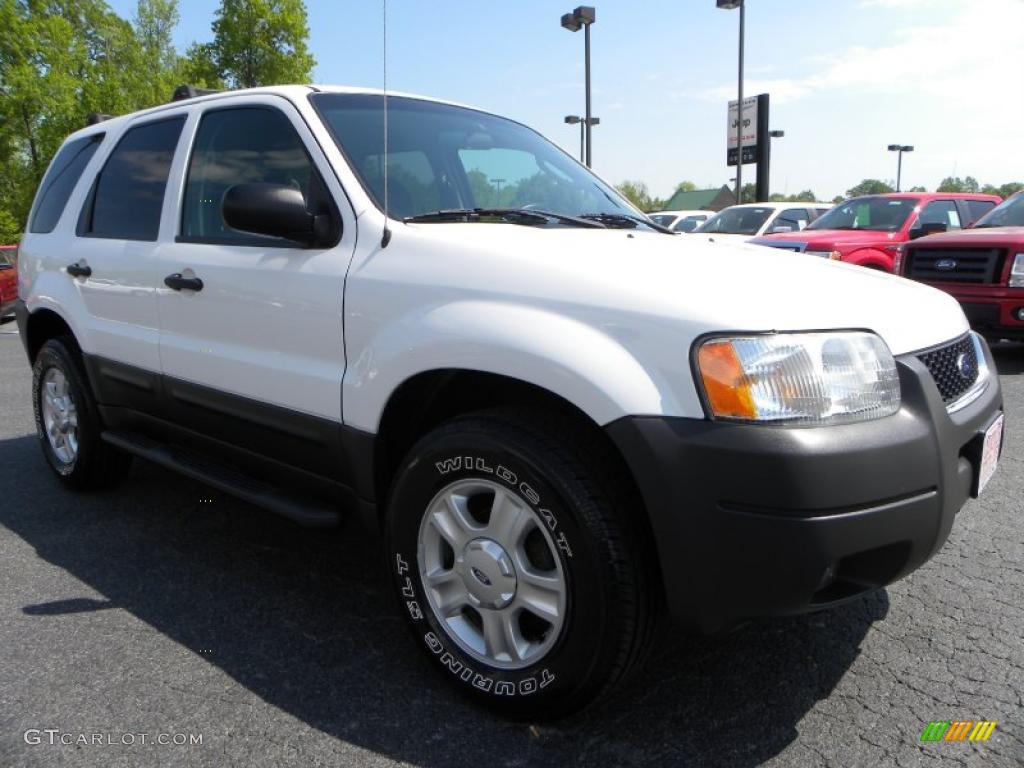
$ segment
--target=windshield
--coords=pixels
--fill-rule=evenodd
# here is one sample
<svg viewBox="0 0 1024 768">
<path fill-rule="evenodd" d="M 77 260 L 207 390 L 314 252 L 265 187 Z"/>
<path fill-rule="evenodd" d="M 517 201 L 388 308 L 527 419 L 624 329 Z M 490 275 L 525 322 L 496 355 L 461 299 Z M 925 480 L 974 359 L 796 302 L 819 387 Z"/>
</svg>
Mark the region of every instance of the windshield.
<svg viewBox="0 0 1024 768">
<path fill-rule="evenodd" d="M 683 219 L 674 226 L 673 229 L 678 232 L 683 232 L 687 233 L 692 232 L 706 220 L 707 216 L 697 215 L 692 216 L 688 216 Z"/>
<path fill-rule="evenodd" d="M 851 199 L 839 204 L 807 226 L 804 230 L 843 229 L 894 232 L 900 230 L 919 202 L 911 198 L 897 198 L 878 196 L 868 196 Z"/>
<path fill-rule="evenodd" d="M 1014 226 L 1024 226 L 1024 193 L 1019 193 L 1006 200 L 983 217 L 973 227 L 978 228 Z"/>
<path fill-rule="evenodd" d="M 762 226 L 773 212 L 774 208 L 764 207 L 731 207 L 723 210 L 710 218 L 701 226 L 694 231 L 701 233 L 716 233 L 725 234 L 756 235 Z"/>
<path fill-rule="evenodd" d="M 671 226 L 677 217 L 677 214 L 650 214 L 648 217 L 656 223 L 666 227 Z"/>
<path fill-rule="evenodd" d="M 401 219 L 447 210 L 523 208 L 571 216 L 612 214 L 642 217 L 621 195 L 539 134 L 519 123 L 475 110 L 405 97 L 388 97 L 388 215 Z M 380 209 L 384 210 L 383 96 L 376 94 L 344 94 L 318 93 L 310 97 L 361 183 Z"/>
</svg>

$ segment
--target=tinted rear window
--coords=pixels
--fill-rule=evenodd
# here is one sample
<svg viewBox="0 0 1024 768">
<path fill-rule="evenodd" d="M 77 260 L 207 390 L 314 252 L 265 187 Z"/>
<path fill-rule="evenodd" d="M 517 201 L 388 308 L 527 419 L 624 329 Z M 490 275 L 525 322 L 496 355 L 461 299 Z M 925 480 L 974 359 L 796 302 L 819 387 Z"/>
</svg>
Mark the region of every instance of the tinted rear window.
<svg viewBox="0 0 1024 768">
<path fill-rule="evenodd" d="M 54 158 L 40 185 L 35 209 L 30 222 L 29 231 L 35 233 L 48 233 L 53 231 L 81 174 L 105 135 L 100 133 L 66 142 Z"/>
<path fill-rule="evenodd" d="M 969 223 L 975 222 L 988 213 L 997 205 L 993 201 L 975 200 L 966 200 L 966 204 L 969 214 Z"/>
<path fill-rule="evenodd" d="M 91 216 L 87 218 L 83 234 L 105 238 L 153 241 L 157 239 L 166 184 L 175 149 L 185 120 L 184 116 L 131 128 L 126 132 L 114 149 L 99 175 L 93 194 Z"/>
</svg>

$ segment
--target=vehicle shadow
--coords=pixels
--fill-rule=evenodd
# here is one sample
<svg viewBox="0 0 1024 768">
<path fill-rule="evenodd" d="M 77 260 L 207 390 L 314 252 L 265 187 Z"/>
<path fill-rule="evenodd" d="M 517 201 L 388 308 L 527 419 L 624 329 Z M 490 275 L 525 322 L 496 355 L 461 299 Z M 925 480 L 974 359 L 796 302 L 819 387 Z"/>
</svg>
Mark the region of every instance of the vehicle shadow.
<svg viewBox="0 0 1024 768">
<path fill-rule="evenodd" d="M 1011 375 L 1024 373 L 1024 343 L 1004 342 L 991 344 L 991 349 L 1000 375 Z"/>
<path fill-rule="evenodd" d="M 215 665 L 256 696 L 323 733 L 396 760 L 437 768 L 483 761 L 514 765 L 625 764 L 755 766 L 773 757 L 797 738 L 796 725 L 816 702 L 828 696 L 859 653 L 859 645 L 872 623 L 886 616 L 889 600 L 884 590 L 829 612 L 754 624 L 722 638 L 672 638 L 637 680 L 597 707 L 550 726 L 505 722 L 464 702 L 422 658 L 394 607 L 377 554 L 357 532 L 308 531 L 151 465 L 136 463 L 127 481 L 112 492 L 76 495 L 59 488 L 44 466 L 33 437 L 0 441 L 0 462 L 19 478 L 0 509 L 0 523 L 34 547 L 39 556 L 95 589 L 102 599 L 84 601 L 54 593 L 51 603 L 25 598 L 19 610 L 34 621 L 53 622 L 72 612 L 79 628 L 66 642 L 82 641 L 81 621 L 102 622 L 122 608 L 196 654 L 194 663 Z M 200 647 L 215 652 L 198 656 Z"/>
</svg>

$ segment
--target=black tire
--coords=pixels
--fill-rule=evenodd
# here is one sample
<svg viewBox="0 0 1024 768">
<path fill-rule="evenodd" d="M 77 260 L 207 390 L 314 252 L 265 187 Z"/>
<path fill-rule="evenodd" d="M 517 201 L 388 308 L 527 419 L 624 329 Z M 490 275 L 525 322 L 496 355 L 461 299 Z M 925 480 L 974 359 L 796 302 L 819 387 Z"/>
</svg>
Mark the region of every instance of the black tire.
<svg viewBox="0 0 1024 768">
<path fill-rule="evenodd" d="M 100 437 L 102 424 L 84 369 L 81 364 L 77 345 L 71 337 L 66 336 L 49 340 L 40 349 L 33 366 L 33 404 L 37 434 L 45 458 L 60 480 L 71 488 L 82 490 L 108 487 L 127 473 L 131 460 L 131 456 L 102 441 Z M 47 435 L 42 409 L 43 383 L 48 371 L 55 368 L 62 373 L 68 383 L 68 392 L 77 413 L 78 448 L 73 459 L 66 461 L 57 455 Z"/>
<path fill-rule="evenodd" d="M 592 703 L 641 664 L 655 637 L 660 592 L 653 580 L 657 572 L 641 520 L 645 513 L 623 469 L 575 421 L 553 413 L 501 409 L 453 419 L 422 438 L 401 463 L 387 503 L 386 550 L 403 612 L 412 627 L 415 638 L 447 679 L 468 696 L 511 718 L 548 719 L 567 715 Z M 465 653 L 431 609 L 420 574 L 419 549 L 420 524 L 432 499 L 454 482 L 480 479 L 514 489 L 547 526 L 566 581 L 566 614 L 556 640 L 538 661 L 522 669 L 508 670 Z"/>
</svg>

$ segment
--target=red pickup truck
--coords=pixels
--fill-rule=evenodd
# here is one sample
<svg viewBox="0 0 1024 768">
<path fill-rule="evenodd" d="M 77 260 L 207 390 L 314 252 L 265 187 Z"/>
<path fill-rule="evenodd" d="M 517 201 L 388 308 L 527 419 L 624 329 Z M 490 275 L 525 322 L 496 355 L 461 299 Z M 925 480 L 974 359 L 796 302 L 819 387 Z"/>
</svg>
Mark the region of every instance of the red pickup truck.
<svg viewBox="0 0 1024 768">
<path fill-rule="evenodd" d="M 922 238 L 904 246 L 897 259 L 897 273 L 914 280 L 927 283 L 948 292 L 958 299 L 973 328 L 991 339 L 1024 339 L 1024 191 L 1010 198 L 974 224 L 970 229 Z"/>
<path fill-rule="evenodd" d="M 0 245 L 0 323 L 13 310 L 14 304 L 18 296 L 17 273 L 16 265 L 17 245 Z"/>
<path fill-rule="evenodd" d="M 754 244 L 802 252 L 884 271 L 892 272 L 898 249 L 904 243 L 926 235 L 965 228 L 989 212 L 1002 201 L 999 196 L 961 193 L 890 193 L 851 198 L 839 204 L 798 232 L 774 234 L 750 240 Z"/>
</svg>

